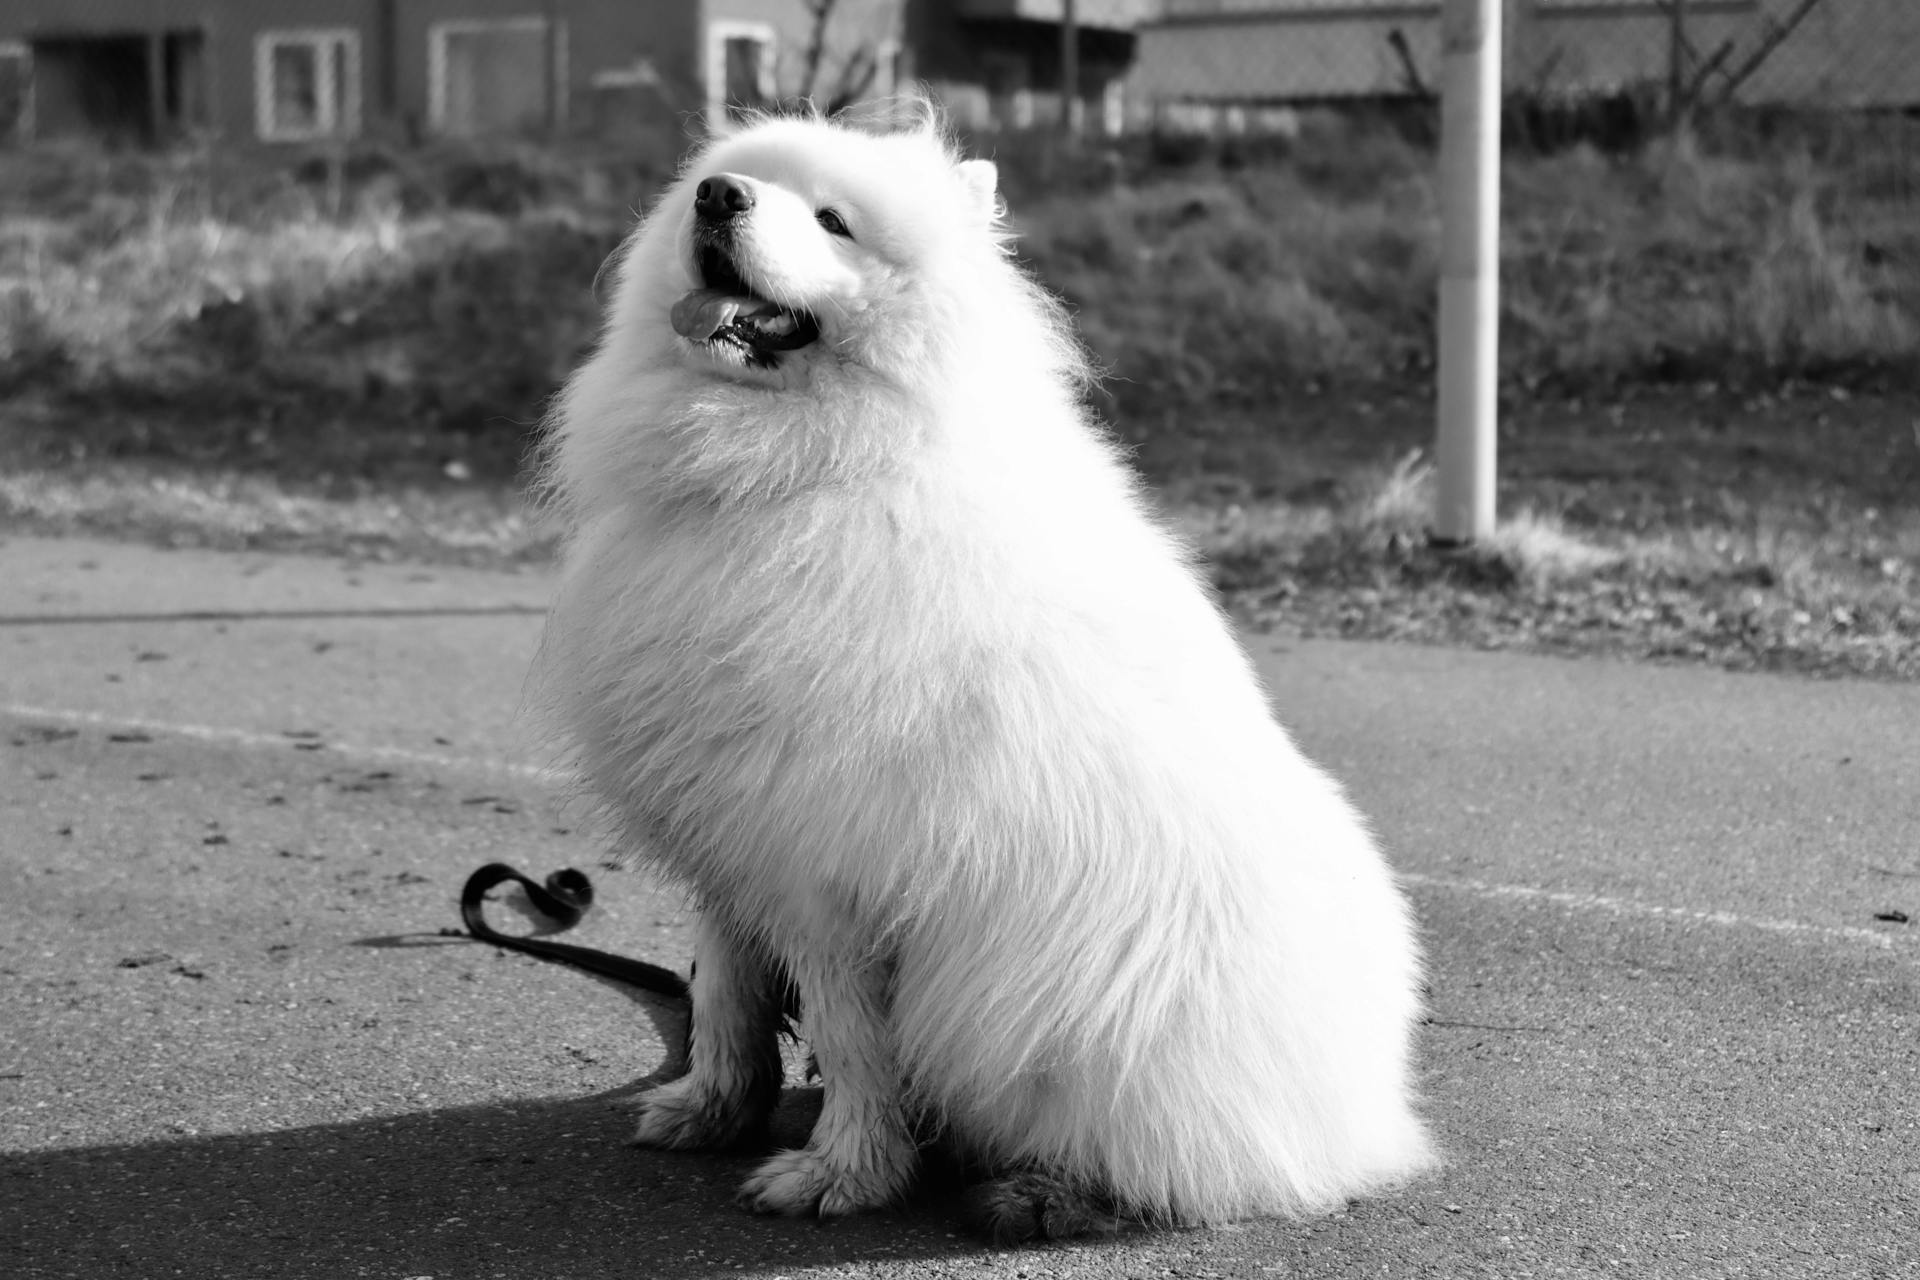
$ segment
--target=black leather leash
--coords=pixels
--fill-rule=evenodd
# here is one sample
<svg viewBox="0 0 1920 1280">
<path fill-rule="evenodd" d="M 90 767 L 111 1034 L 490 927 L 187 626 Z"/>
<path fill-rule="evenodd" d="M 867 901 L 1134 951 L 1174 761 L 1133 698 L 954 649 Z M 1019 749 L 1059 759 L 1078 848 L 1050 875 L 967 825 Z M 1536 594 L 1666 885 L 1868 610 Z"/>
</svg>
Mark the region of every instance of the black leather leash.
<svg viewBox="0 0 1920 1280">
<path fill-rule="evenodd" d="M 535 909 L 567 928 L 579 922 L 593 903 L 593 885 L 583 873 L 569 867 L 549 874 L 544 885 L 533 881 L 505 863 L 489 863 L 468 878 L 460 898 L 461 917 L 470 935 L 480 941 L 572 965 L 667 997 L 690 999 L 688 981 L 672 970 L 651 963 L 580 946 L 500 933 L 489 926 L 484 919 L 483 905 L 487 891 L 509 880 L 520 884 Z"/>
</svg>

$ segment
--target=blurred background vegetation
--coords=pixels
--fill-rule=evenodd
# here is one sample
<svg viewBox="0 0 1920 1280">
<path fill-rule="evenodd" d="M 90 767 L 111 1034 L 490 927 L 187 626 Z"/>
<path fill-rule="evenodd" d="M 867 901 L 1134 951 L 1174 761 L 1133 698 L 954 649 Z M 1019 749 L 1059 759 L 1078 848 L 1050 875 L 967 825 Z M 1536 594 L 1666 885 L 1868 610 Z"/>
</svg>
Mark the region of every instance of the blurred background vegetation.
<svg viewBox="0 0 1920 1280">
<path fill-rule="evenodd" d="M 1095 404 L 1170 513 L 1207 554 L 1223 599 L 1253 623 L 1354 635 L 1707 658 L 1724 664 L 1920 676 L 1920 120 L 1899 114 L 1712 112 L 1680 132 L 1543 127 L 1536 116 L 1510 120 L 1502 229 L 1501 537 L 1462 557 L 1427 548 L 1437 217 L 1431 104 L 1300 111 L 1298 129 L 1262 135 L 1145 134 L 1069 147 L 1048 130 L 993 138 L 1025 265 L 1067 299 L 1105 376 Z M 504 564 L 543 561 L 552 541 L 523 499 L 522 470 L 549 397 L 597 337 L 601 267 L 671 172 L 602 144 L 450 141 L 406 147 L 366 140 L 302 151 L 112 151 L 72 144 L 0 153 L 0 518 L 18 528 Z"/>
<path fill-rule="evenodd" d="M 74 148 L 0 154 L 0 392 L 112 418 L 137 409 L 147 432 L 65 420 L 49 450 L 190 451 L 311 467 L 337 449 L 339 466 L 432 435 L 471 472 L 510 478 L 546 399 L 595 337 L 597 272 L 666 175 L 590 149 L 502 144 L 403 150 L 364 145 L 266 164 L 212 151 L 120 155 Z M 1151 138 L 1064 155 L 1050 138 L 1011 139 L 997 149 L 1025 261 L 1076 309 L 1085 339 L 1111 374 L 1100 407 L 1155 480 L 1190 469 L 1195 419 L 1269 418 L 1275 405 L 1333 389 L 1389 394 L 1423 387 L 1433 364 L 1437 209 L 1431 141 L 1419 115 L 1309 114 L 1296 138 Z M 1504 182 L 1502 371 L 1513 394 L 1576 395 L 1704 379 L 1757 391 L 1804 379 L 1909 390 L 1920 382 L 1920 120 L 1760 119 L 1608 153 L 1587 144 L 1509 155 Z"/>
</svg>

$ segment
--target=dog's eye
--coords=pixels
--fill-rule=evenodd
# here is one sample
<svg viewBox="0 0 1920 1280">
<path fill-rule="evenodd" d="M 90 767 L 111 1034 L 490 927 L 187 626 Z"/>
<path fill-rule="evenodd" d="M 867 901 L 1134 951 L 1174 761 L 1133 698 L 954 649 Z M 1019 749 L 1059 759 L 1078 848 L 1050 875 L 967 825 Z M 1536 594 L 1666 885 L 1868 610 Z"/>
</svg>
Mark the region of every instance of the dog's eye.
<svg viewBox="0 0 1920 1280">
<path fill-rule="evenodd" d="M 840 237 L 851 238 L 851 233 L 846 223 L 840 214 L 834 210 L 829 208 L 819 210 L 816 214 L 816 218 L 820 225 L 831 234 Z"/>
</svg>

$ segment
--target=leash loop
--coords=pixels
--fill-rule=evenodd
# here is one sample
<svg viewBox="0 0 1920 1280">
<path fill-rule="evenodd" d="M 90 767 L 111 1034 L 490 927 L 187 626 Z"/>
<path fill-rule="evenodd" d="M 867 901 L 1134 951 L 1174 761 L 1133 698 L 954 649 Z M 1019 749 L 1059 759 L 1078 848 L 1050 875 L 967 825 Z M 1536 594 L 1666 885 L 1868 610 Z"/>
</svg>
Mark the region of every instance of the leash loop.
<svg viewBox="0 0 1920 1280">
<path fill-rule="evenodd" d="M 535 908 L 565 929 L 577 924 L 593 904 L 593 887 L 584 873 L 568 867 L 554 872 L 541 885 L 507 864 L 495 862 L 482 866 L 469 877 L 460 896 L 460 915 L 469 935 L 477 940 L 575 966 L 674 999 L 689 999 L 688 981 L 671 970 L 658 965 L 593 949 L 534 937 L 515 936 L 499 932 L 485 922 L 483 907 L 488 891 L 505 882 L 518 882 Z"/>
</svg>

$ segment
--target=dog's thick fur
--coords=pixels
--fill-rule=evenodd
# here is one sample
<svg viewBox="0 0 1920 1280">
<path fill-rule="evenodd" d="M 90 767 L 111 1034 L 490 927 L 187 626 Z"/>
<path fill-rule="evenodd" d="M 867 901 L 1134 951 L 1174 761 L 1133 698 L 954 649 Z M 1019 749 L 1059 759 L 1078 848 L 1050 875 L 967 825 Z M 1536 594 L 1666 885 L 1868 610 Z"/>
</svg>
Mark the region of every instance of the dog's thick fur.
<svg viewBox="0 0 1920 1280">
<path fill-rule="evenodd" d="M 1352 807 L 1274 721 L 1246 657 L 1178 544 L 1145 513 L 1134 483 L 1080 404 L 1087 368 L 1057 306 L 1008 260 L 990 164 L 958 161 L 931 127 L 884 134 L 813 120 L 767 120 L 698 154 L 624 249 L 604 340 L 556 406 L 548 479 L 568 532 L 564 575 L 533 685 L 620 841 L 690 888 L 700 906 L 690 1074 L 645 1096 L 637 1140 L 676 1148 L 723 1144 L 759 1133 L 777 1092 L 779 982 L 791 976 L 825 1083 L 824 1109 L 806 1147 L 772 1156 L 745 1186 L 760 1210 L 831 1215 L 893 1203 L 915 1175 L 917 1125 L 930 1121 L 998 1179 L 978 1199 L 991 1227 L 1010 1235 L 1081 1231 L 1120 1218 L 1179 1224 L 1319 1210 L 1406 1177 L 1431 1159 L 1410 1099 L 1409 1049 L 1421 977 L 1407 905 Z M 757 363 L 680 331 L 674 305 L 704 284 L 694 245 L 696 184 L 725 173 L 755 199 L 729 233 L 740 274 L 759 298 L 818 317 L 820 340 Z M 816 216 L 830 206 L 851 236 Z"/>
</svg>

